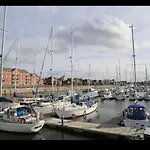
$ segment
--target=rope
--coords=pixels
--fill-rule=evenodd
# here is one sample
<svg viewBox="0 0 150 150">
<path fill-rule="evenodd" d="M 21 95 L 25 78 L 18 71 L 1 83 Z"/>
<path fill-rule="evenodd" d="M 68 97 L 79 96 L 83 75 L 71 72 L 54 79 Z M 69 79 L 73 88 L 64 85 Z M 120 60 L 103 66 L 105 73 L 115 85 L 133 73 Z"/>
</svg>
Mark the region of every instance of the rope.
<svg viewBox="0 0 150 150">
<path fill-rule="evenodd" d="M 37 86 L 35 96 L 37 96 L 39 85 L 40 79 L 41 81 L 42 72 L 44 67 L 46 56 L 48 49 L 49 42 L 51 37 L 51 35 L 50 33 L 48 40 L 46 50 L 44 55 L 43 62 L 42 64 L 40 73 L 38 83 L 37 81 Z"/>
<path fill-rule="evenodd" d="M 14 41 L 14 42 L 10 49 L 6 55 L 3 61 L 5 61 L 7 57 L 11 51 L 18 38 Z"/>
</svg>

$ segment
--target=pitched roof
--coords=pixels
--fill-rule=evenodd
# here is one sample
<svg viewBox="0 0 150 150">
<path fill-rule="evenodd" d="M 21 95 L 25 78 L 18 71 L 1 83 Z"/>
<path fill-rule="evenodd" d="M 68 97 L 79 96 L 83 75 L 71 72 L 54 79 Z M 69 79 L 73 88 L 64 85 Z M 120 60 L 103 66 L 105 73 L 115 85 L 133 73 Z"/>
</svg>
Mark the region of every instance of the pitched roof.
<svg viewBox="0 0 150 150">
<path fill-rule="evenodd" d="M 26 70 L 24 69 L 18 69 L 19 72 L 24 73 L 30 73 Z"/>
<path fill-rule="evenodd" d="M 3 68 L 3 71 L 6 72 L 11 72 L 12 70 L 12 68 Z"/>
<path fill-rule="evenodd" d="M 11 72 L 16 68 L 3 68 L 3 71 L 6 72 Z M 19 72 L 24 73 L 29 73 L 27 70 L 23 69 L 18 69 Z"/>
<path fill-rule="evenodd" d="M 23 69 L 17 69 L 19 72 L 24 73 L 29 73 L 27 70 Z M 14 70 L 15 70 L 15 68 L 11 69 Z"/>
<path fill-rule="evenodd" d="M 35 76 L 38 77 L 40 77 L 36 74 L 35 72 Z M 33 73 L 30 73 L 31 76 L 33 76 Z"/>
</svg>

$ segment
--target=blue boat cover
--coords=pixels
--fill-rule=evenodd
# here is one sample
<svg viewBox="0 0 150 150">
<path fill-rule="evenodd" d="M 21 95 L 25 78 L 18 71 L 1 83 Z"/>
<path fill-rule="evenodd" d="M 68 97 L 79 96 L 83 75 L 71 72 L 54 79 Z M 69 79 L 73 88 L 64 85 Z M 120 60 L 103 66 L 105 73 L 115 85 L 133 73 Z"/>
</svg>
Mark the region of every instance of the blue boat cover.
<svg viewBox="0 0 150 150">
<path fill-rule="evenodd" d="M 14 93 L 14 97 L 17 98 L 33 98 L 30 96 L 31 97 L 27 96 L 20 95 L 15 92 Z"/>
<path fill-rule="evenodd" d="M 4 102 L 13 103 L 13 101 L 9 99 L 2 97 L 0 97 L 0 102 Z"/>
<path fill-rule="evenodd" d="M 129 111 L 127 115 L 127 118 L 133 120 L 145 120 L 147 117 L 147 115 L 145 111 L 146 108 L 142 105 L 138 104 L 133 104 L 127 107 L 129 108 L 126 108 L 130 110 Z"/>
<path fill-rule="evenodd" d="M 146 109 L 145 106 L 138 104 L 132 104 L 127 107 L 129 108 L 141 108 Z"/>
</svg>

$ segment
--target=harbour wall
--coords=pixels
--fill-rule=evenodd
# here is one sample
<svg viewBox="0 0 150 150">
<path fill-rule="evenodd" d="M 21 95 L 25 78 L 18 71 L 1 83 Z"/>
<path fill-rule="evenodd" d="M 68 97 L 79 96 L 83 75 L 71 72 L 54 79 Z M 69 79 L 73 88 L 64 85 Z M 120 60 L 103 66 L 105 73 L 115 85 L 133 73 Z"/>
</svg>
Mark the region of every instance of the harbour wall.
<svg viewBox="0 0 150 150">
<path fill-rule="evenodd" d="M 51 86 L 48 86 L 44 87 L 40 87 L 38 88 L 38 92 L 52 92 L 50 93 L 63 92 L 68 91 L 72 88 L 69 86 L 62 86 L 54 87 L 52 88 Z M 18 94 L 32 93 L 33 88 L 29 87 L 25 88 L 26 87 L 22 88 L 17 88 L 16 90 Z M 3 95 L 13 94 L 15 92 L 15 88 L 10 88 L 4 87 L 2 91 L 3 93 Z M 102 89 L 103 88 L 112 88 L 116 86 L 114 85 L 100 85 L 96 86 L 90 86 L 90 88 L 94 88 L 98 90 Z M 88 86 L 74 86 L 74 90 L 76 91 L 80 91 L 84 90 L 88 88 Z"/>
</svg>

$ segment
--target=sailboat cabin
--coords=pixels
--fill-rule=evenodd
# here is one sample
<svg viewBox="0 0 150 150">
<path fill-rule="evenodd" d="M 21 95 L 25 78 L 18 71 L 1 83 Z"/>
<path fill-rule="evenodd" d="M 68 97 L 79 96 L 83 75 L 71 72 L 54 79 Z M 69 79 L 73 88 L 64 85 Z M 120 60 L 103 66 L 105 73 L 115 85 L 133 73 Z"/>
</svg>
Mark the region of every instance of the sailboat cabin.
<svg viewBox="0 0 150 150">
<path fill-rule="evenodd" d="M 127 111 L 127 119 L 136 120 L 145 120 L 147 117 L 146 110 L 145 112 L 146 108 L 142 105 L 138 104 L 132 104 L 129 106 L 128 107 L 126 111 Z"/>
</svg>

